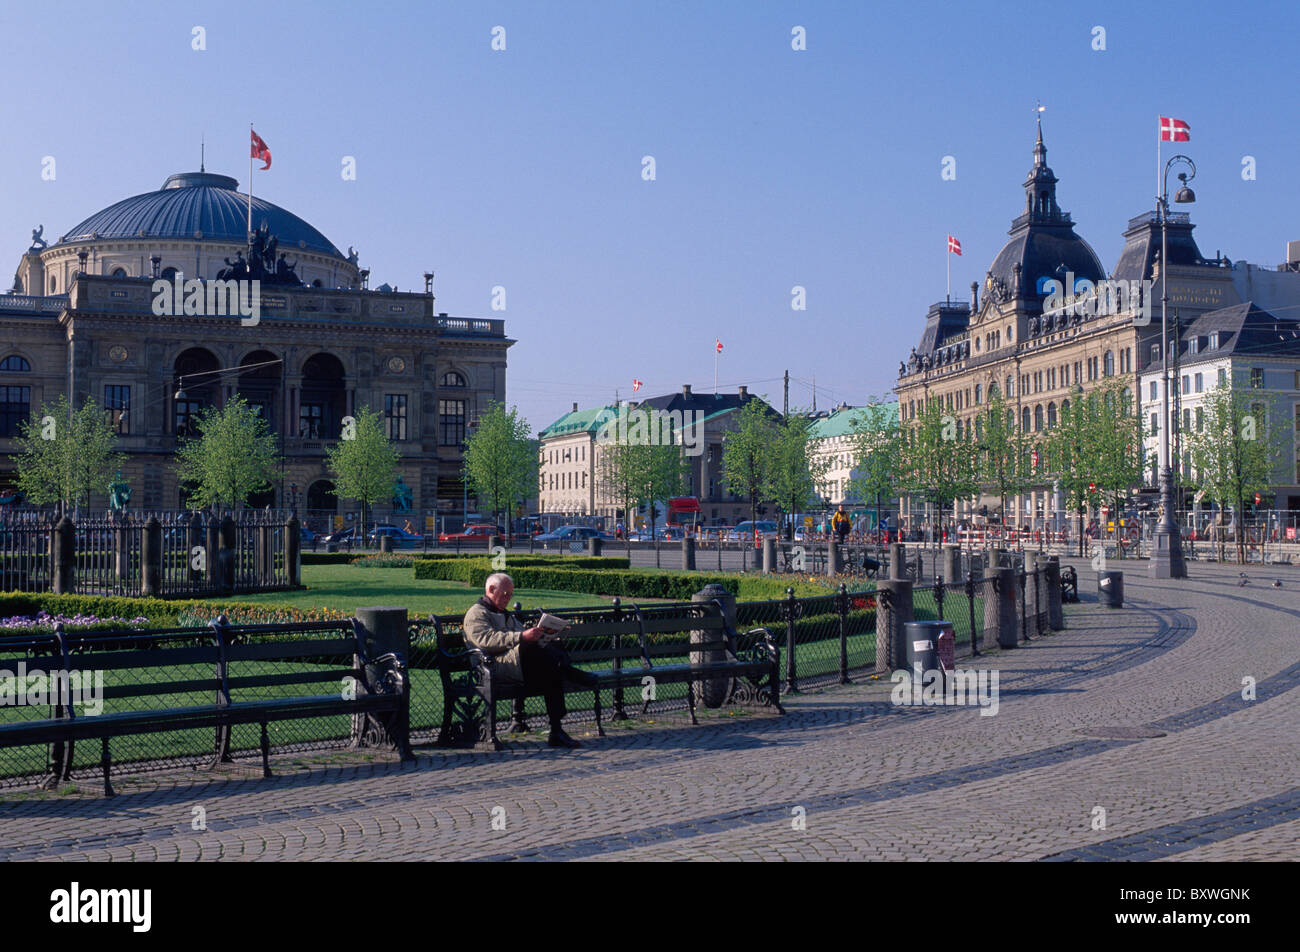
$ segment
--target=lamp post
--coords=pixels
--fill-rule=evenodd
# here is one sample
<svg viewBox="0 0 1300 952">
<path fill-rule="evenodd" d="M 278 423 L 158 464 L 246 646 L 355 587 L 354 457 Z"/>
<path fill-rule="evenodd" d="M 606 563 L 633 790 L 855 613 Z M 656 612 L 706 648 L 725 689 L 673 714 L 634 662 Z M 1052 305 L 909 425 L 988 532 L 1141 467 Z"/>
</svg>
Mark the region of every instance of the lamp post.
<svg viewBox="0 0 1300 952">
<path fill-rule="evenodd" d="M 1162 179 L 1162 192 L 1158 199 L 1157 211 L 1161 226 L 1161 360 L 1163 385 L 1159 445 L 1160 464 L 1159 483 L 1161 506 L 1160 518 L 1155 532 L 1154 545 L 1148 569 L 1150 578 L 1187 578 L 1187 572 L 1181 546 L 1181 531 L 1174 518 L 1175 505 L 1170 440 L 1170 368 L 1167 314 L 1167 278 L 1169 268 L 1167 250 L 1168 192 L 1168 174 L 1175 164 L 1184 163 L 1191 172 L 1180 172 L 1178 178 L 1182 184 L 1175 196 L 1175 203 L 1185 204 L 1195 202 L 1195 194 L 1187 184 L 1196 174 L 1195 165 L 1189 157 L 1180 154 L 1170 158 L 1165 166 Z"/>
</svg>

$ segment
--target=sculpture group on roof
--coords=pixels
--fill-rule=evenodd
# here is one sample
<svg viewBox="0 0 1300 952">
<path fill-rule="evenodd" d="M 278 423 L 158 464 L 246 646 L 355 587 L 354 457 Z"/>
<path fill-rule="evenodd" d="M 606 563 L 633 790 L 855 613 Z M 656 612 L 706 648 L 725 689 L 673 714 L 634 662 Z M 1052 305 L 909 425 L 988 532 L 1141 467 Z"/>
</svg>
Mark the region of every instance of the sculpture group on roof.
<svg viewBox="0 0 1300 952">
<path fill-rule="evenodd" d="M 301 286 L 303 282 L 295 272 L 297 261 L 290 263 L 282 252 L 277 255 L 278 238 L 270 233 L 268 224 L 264 220 L 259 227 L 252 233 L 247 261 L 242 253 L 238 253 L 233 261 L 228 258 L 223 259 L 228 267 L 219 271 L 217 280 L 237 280 L 244 279 L 259 280 L 264 283 Z"/>
</svg>

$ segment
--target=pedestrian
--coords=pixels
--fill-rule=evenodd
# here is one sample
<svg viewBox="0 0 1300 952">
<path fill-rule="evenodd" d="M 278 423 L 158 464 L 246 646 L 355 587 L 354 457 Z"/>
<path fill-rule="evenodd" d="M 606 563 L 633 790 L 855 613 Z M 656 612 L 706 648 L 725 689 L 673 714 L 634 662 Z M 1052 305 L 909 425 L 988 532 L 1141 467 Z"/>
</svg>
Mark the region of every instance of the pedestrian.
<svg viewBox="0 0 1300 952">
<path fill-rule="evenodd" d="M 832 517 L 832 529 L 839 544 L 843 544 L 848 534 L 851 525 L 849 517 L 844 510 L 843 505 L 840 505 Z"/>
</svg>

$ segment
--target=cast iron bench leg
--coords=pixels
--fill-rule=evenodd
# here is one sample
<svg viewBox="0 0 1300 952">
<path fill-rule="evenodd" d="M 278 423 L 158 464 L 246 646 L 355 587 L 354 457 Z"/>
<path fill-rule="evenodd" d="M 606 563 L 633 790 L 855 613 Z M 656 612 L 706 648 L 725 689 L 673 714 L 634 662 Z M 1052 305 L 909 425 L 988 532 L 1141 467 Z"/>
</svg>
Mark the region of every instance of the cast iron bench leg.
<svg viewBox="0 0 1300 952">
<path fill-rule="evenodd" d="M 603 726 L 602 719 L 601 694 L 599 684 L 593 688 L 594 696 L 594 711 L 598 732 L 598 736 L 602 737 L 606 736 Z"/>
<path fill-rule="evenodd" d="M 269 764 L 269 751 L 270 747 L 267 726 L 267 722 L 263 721 L 261 724 L 260 740 L 262 756 L 264 778 L 270 778 L 272 774 Z"/>
<path fill-rule="evenodd" d="M 115 795 L 110 782 L 110 767 L 111 763 L 110 750 L 110 741 L 108 737 L 103 737 L 101 740 L 101 763 L 103 776 L 104 794 L 107 798 Z"/>
<path fill-rule="evenodd" d="M 691 720 L 693 725 L 698 725 L 698 721 L 696 717 L 695 703 L 693 685 L 693 681 L 687 679 L 686 683 L 687 687 L 687 697 Z"/>
</svg>

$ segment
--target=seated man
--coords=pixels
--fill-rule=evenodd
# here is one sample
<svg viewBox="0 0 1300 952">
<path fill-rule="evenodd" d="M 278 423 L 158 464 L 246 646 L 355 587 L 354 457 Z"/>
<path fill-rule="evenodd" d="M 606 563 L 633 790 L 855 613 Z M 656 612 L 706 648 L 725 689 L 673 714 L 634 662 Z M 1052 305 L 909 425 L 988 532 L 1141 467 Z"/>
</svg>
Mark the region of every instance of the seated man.
<svg viewBox="0 0 1300 952">
<path fill-rule="evenodd" d="M 550 728 L 549 746 L 574 748 L 582 745 L 563 730 L 562 719 L 566 713 L 563 686 L 566 679 L 588 687 L 596 684 L 593 676 L 572 666 L 565 651 L 556 645 L 541 645 L 542 631 L 536 627 L 527 629 L 506 609 L 514 591 L 513 580 L 506 573 L 494 573 L 486 579 L 484 596 L 471 607 L 464 617 L 464 638 L 469 645 L 493 657 L 493 677 L 523 684 L 528 694 L 541 694 L 545 699 Z"/>
</svg>

